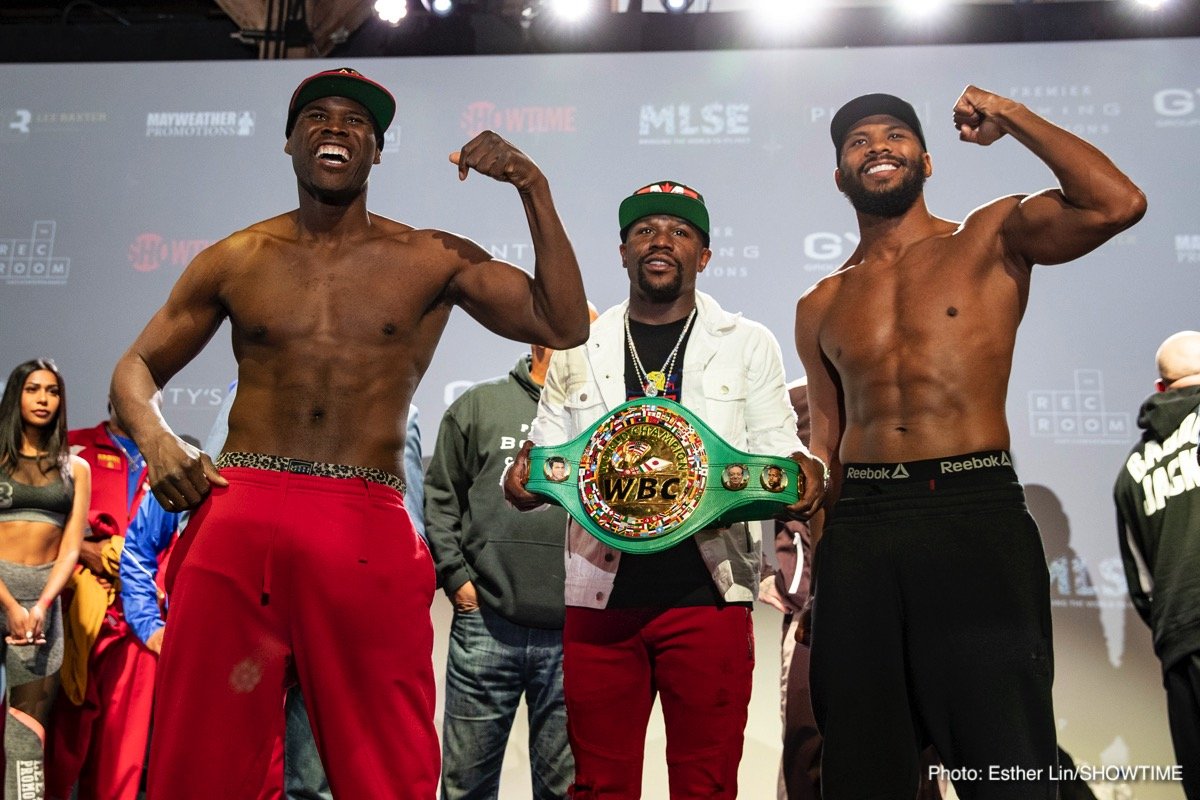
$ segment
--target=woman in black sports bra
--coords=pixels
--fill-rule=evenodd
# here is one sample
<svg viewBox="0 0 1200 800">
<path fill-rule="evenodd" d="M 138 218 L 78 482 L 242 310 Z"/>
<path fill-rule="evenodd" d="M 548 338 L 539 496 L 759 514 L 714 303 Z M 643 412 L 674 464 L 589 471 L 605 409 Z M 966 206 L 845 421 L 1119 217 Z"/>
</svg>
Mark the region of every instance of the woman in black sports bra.
<svg viewBox="0 0 1200 800">
<path fill-rule="evenodd" d="M 38 358 L 19 365 L 10 375 L 0 402 L 0 608 L 4 640 L 0 647 L 7 673 L 8 712 L 5 721 L 5 798 L 43 798 L 43 757 L 44 725 L 56 690 L 63 649 L 62 620 L 59 595 L 75 568 L 90 501 L 90 472 L 86 461 L 70 455 L 67 443 L 66 399 L 62 377 L 52 361 Z"/>
</svg>

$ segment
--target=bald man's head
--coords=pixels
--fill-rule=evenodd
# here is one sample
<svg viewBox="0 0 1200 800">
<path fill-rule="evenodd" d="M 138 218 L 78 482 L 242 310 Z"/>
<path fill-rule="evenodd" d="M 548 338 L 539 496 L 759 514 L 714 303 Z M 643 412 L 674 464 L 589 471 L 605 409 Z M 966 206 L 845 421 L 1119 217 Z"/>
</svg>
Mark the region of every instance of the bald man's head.
<svg viewBox="0 0 1200 800">
<path fill-rule="evenodd" d="M 1200 331 L 1182 331 L 1173 334 L 1164 341 L 1157 351 L 1156 362 L 1160 377 L 1156 384 L 1159 391 L 1182 388 L 1189 386 L 1200 385 Z"/>
</svg>

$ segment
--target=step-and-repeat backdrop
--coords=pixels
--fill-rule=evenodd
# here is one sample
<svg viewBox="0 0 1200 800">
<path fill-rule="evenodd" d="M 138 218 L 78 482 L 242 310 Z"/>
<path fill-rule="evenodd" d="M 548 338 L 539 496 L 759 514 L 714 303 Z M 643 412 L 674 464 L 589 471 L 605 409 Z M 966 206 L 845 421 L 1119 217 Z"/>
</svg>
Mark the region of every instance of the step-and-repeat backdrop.
<svg viewBox="0 0 1200 800">
<path fill-rule="evenodd" d="M 1063 744 L 1077 759 L 1098 764 L 1172 762 L 1158 669 L 1146 630 L 1126 601 L 1110 498 L 1112 481 L 1136 433 L 1136 410 L 1152 385 L 1157 344 L 1175 330 L 1200 328 L 1200 162 L 1200 41 L 1161 41 L 779 51 L 362 60 L 349 64 L 393 90 L 400 108 L 370 182 L 370 208 L 418 227 L 443 228 L 470 237 L 498 256 L 532 270 L 533 252 L 519 199 L 512 188 L 475 175 L 461 184 L 446 156 L 482 129 L 492 128 L 530 153 L 546 172 L 581 262 L 590 298 L 602 309 L 626 296 L 627 284 L 618 259 L 617 204 L 634 187 L 658 179 L 681 180 L 705 192 L 713 219 L 713 258 L 699 285 L 722 303 L 768 325 L 781 341 L 790 377 L 802 374 L 792 343 L 794 302 L 809 286 L 843 262 L 857 243 L 854 214 L 833 185 L 834 153 L 827 131 L 832 111 L 855 94 L 883 90 L 909 98 L 922 117 L 935 169 L 926 194 L 933 212 L 952 219 L 1001 194 L 1036 191 L 1054 183 L 1050 171 L 1014 140 L 983 148 L 957 141 L 950 108 L 967 82 L 1013 97 L 1099 146 L 1147 192 L 1151 210 L 1140 224 L 1077 263 L 1037 268 L 1015 358 L 1008 407 L 1015 457 L 1045 537 L 1055 609 L 1059 725 Z M 110 369 L 198 251 L 233 231 L 296 206 L 295 179 L 282 145 L 287 100 L 302 77 L 340 62 L 168 63 L 0 66 L 0 371 L 32 356 L 51 355 L 67 373 L 73 426 L 103 419 Z M 447 404 L 472 382 L 506 372 L 524 347 L 497 337 L 456 311 L 416 397 L 428 443 Z M 203 438 L 235 372 L 227 326 L 165 392 L 165 412 L 178 431 Z M 1175 787 L 1135 784 L 1135 797 L 1178 797 Z"/>
</svg>

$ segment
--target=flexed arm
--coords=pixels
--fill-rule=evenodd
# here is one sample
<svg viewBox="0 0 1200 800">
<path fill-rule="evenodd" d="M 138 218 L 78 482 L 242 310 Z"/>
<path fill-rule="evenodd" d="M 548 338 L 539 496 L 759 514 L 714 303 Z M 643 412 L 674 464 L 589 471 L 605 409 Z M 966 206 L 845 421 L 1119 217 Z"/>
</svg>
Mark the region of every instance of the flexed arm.
<svg viewBox="0 0 1200 800">
<path fill-rule="evenodd" d="M 1104 153 L 1079 137 L 1035 114 L 1020 102 L 968 85 L 954 106 L 954 121 L 962 141 L 988 146 L 1008 133 L 1049 166 L 1060 185 L 1027 197 L 1015 206 L 1005 223 L 1002 235 L 1007 251 L 1028 263 L 1055 264 L 1077 259 L 1141 219 L 1146 209 L 1145 195 Z"/>
<path fill-rule="evenodd" d="M 492 131 L 482 132 L 449 158 L 458 167 L 459 180 L 465 180 L 471 169 L 517 188 L 526 212 L 535 255 L 534 277 L 511 265 L 491 258 L 472 258 L 456 275 L 452 283 L 456 301 L 474 317 L 494 331 L 514 340 L 563 349 L 582 344 L 588 334 L 588 310 L 578 263 L 550 193 L 548 181 L 536 164 L 524 153 Z"/>
</svg>

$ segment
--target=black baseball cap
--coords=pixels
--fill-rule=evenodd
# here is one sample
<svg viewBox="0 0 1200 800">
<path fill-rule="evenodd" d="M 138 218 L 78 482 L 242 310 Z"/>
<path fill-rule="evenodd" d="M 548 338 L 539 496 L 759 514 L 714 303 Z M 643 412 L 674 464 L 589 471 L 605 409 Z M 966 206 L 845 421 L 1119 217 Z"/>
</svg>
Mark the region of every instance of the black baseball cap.
<svg viewBox="0 0 1200 800">
<path fill-rule="evenodd" d="M 285 135 L 290 136 L 300 111 L 308 104 L 315 100 L 327 97 L 346 97 L 359 103 L 365 107 L 373 120 L 378 145 L 382 147 L 384 134 L 394 118 L 396 103 L 391 93 L 381 85 L 365 77 L 352 68 L 344 67 L 338 69 L 319 72 L 303 80 L 294 92 L 289 105 Z"/>
<path fill-rule="evenodd" d="M 702 232 L 706 247 L 709 241 L 710 229 L 709 215 L 702 195 L 694 189 L 676 181 L 659 181 L 640 188 L 620 203 L 618 215 L 622 241 L 629 226 L 639 219 L 656 214 L 664 214 L 680 218 L 690 223 Z"/>
<path fill-rule="evenodd" d="M 831 122 L 830 131 L 835 150 L 835 159 L 840 162 L 841 148 L 846 135 L 856 123 L 865 118 L 876 115 L 888 115 L 896 118 L 912 129 L 920 141 L 922 148 L 927 150 L 925 138 L 918 116 L 910 103 L 898 97 L 883 93 L 874 93 L 860 96 L 849 101 L 836 112 Z"/>
</svg>

